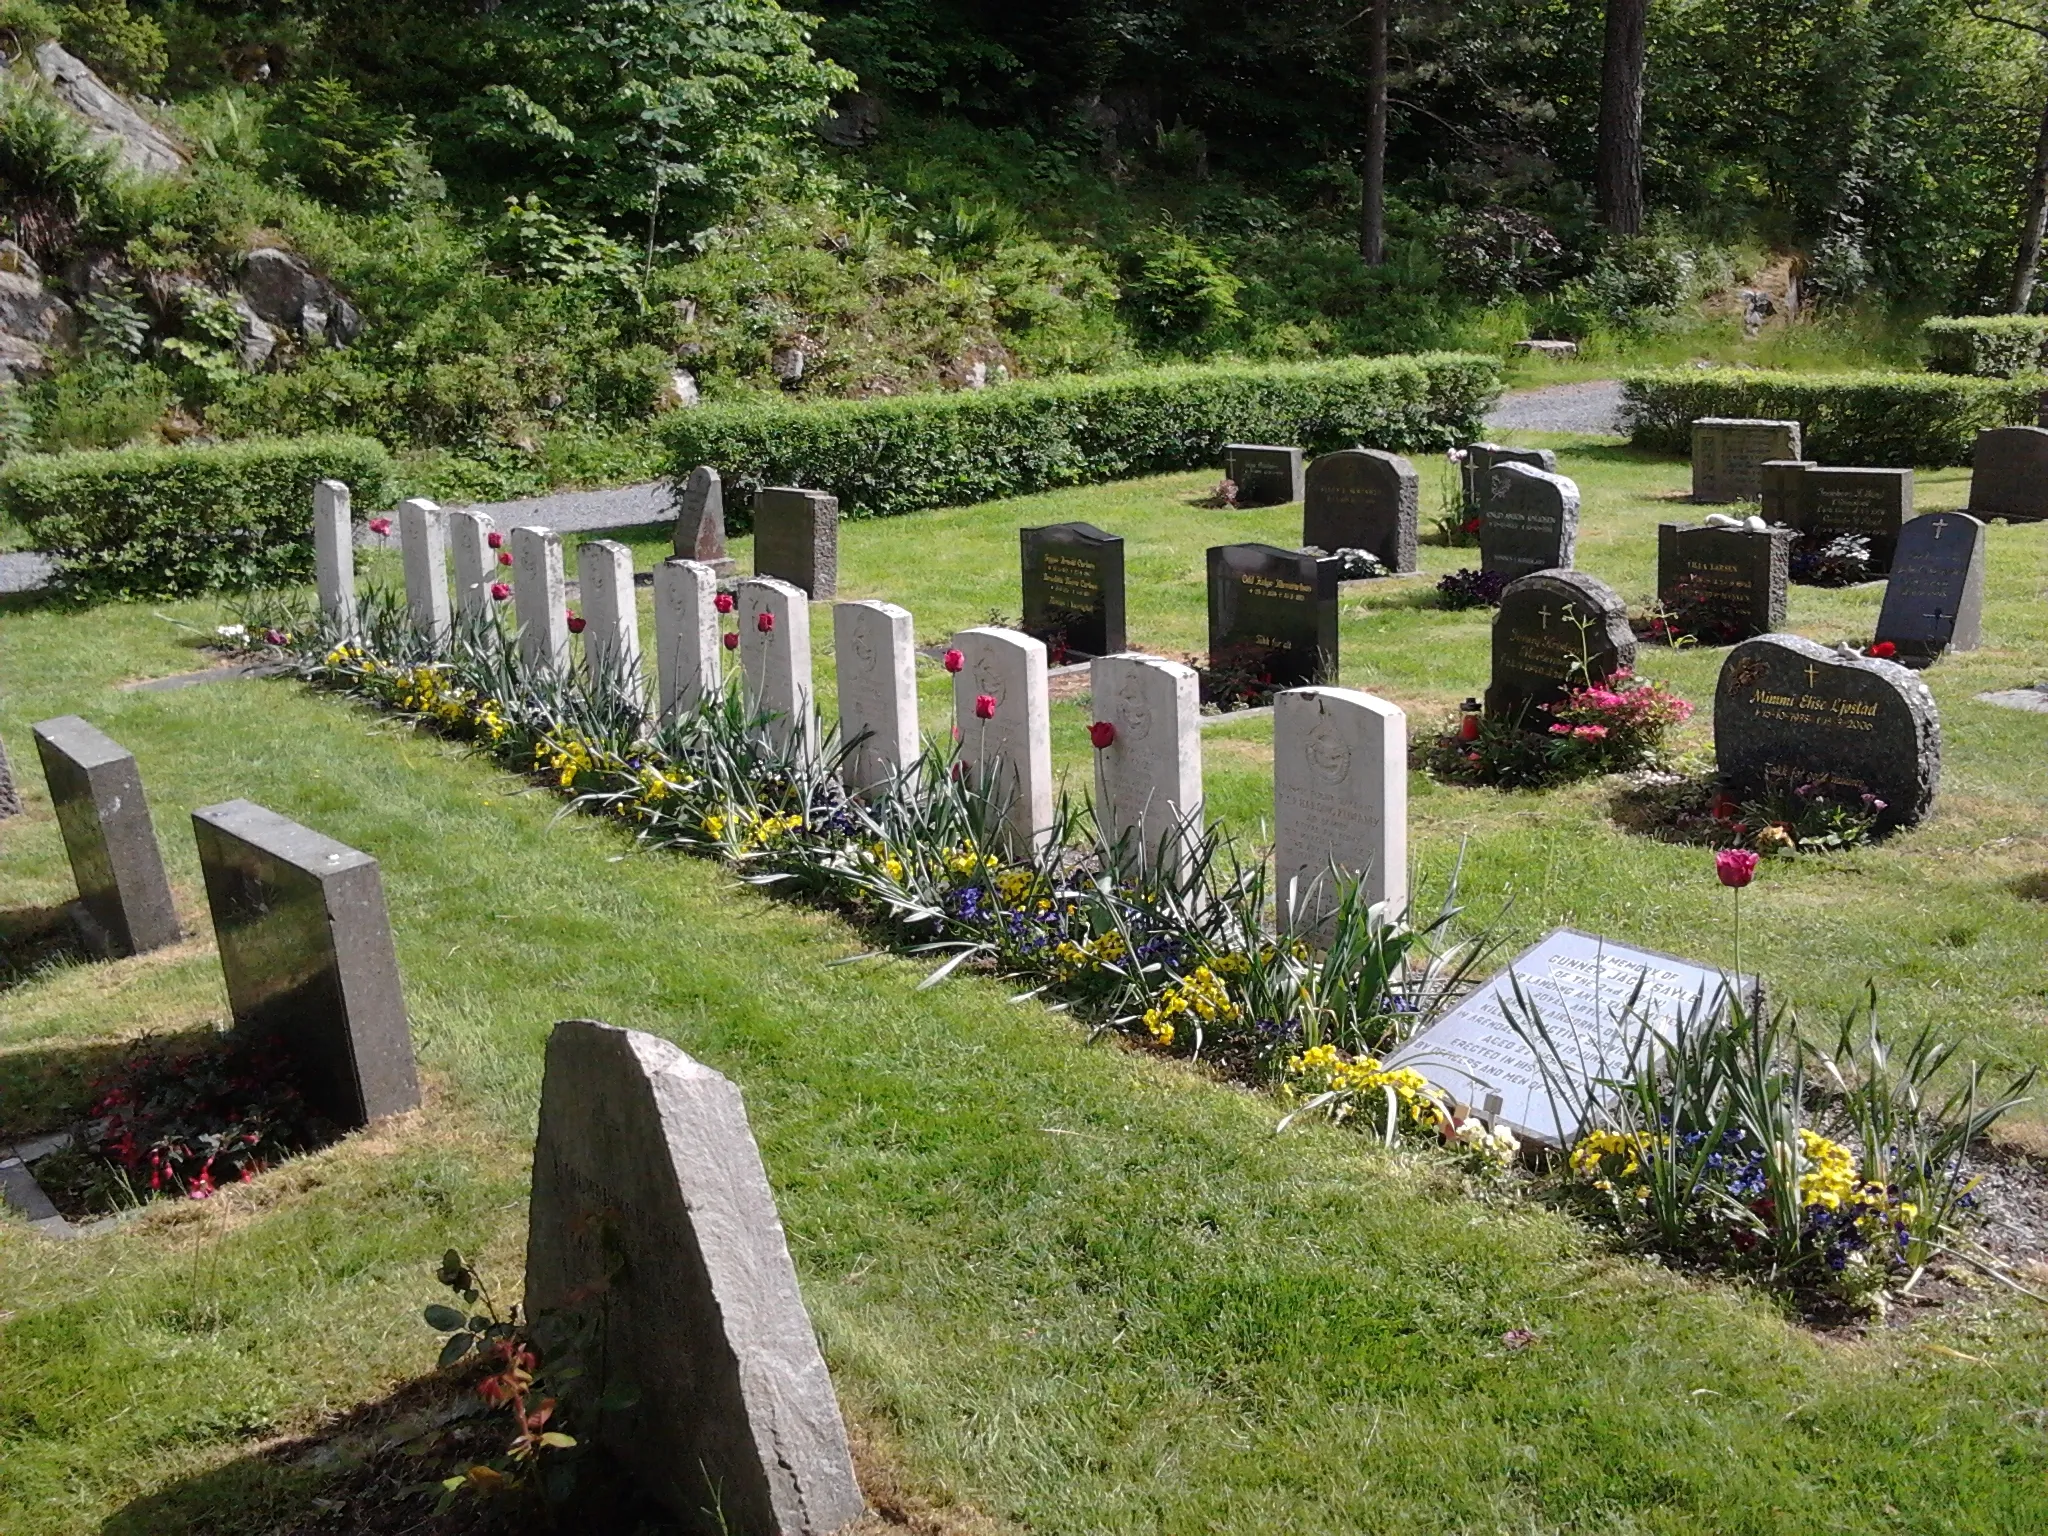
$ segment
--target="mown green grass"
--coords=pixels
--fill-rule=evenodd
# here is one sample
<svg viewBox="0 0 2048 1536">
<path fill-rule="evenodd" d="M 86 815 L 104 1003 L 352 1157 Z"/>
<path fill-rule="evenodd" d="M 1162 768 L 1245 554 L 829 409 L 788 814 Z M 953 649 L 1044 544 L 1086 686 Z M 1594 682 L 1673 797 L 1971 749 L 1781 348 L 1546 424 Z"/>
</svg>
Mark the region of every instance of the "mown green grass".
<svg viewBox="0 0 2048 1536">
<path fill-rule="evenodd" d="M 916 1484 L 1038 1531 L 2025 1532 L 2048 1521 L 2048 1333 L 2041 1310 L 2006 1293 L 1863 1340 L 1815 1338 L 1762 1297 L 1611 1255 L 1570 1219 L 1515 1202 L 1472 1200 L 1431 1160 L 1382 1154 L 1339 1132 L 1274 1133 L 1275 1103 L 1106 1043 L 980 979 L 916 993 L 917 968 L 892 961 L 828 967 L 866 945 L 839 921 L 772 903 L 706 863 L 648 855 L 487 765 L 351 704 L 276 681 L 135 694 L 113 684 L 192 668 L 196 638 L 138 605 L 68 613 L 17 606 L 0 616 L 0 727 L 32 795 L 29 818 L 0 825 L 0 920 L 12 936 L 71 893 L 26 727 L 51 713 L 82 712 L 138 753 L 188 925 L 206 929 L 186 816 L 193 807 L 246 794 L 382 859 L 430 1108 L 202 1205 L 159 1209 L 111 1236 L 61 1247 L 0 1221 L 0 1531 L 266 1531 L 317 1488 L 317 1471 L 272 1472 L 250 1446 L 381 1394 L 425 1368 L 434 1341 L 416 1319 L 440 1249 L 455 1243 L 515 1273 L 543 1039 L 555 1018 L 592 1015 L 671 1037 L 742 1084 L 839 1390 Z M 1893 1020 L 1938 1019 L 1981 1049 L 2041 1061 L 2048 919 L 2021 891 L 2048 866 L 2041 814 L 2044 720 L 1970 703 L 1972 692 L 2048 677 L 2041 529 L 1996 529 L 1988 650 L 1934 669 L 1948 736 L 1949 788 L 1928 826 L 1837 861 L 1770 866 L 1746 895 L 1744 957 L 1809 1006 L 1834 1005 L 1877 974 Z M 1016 526 L 1078 515 L 1131 539 L 1133 640 L 1169 654 L 1201 646 L 1201 547 L 1217 537 L 1298 538 L 1297 512 L 1207 512 L 1187 505 L 1208 477 L 1182 475 L 844 529 L 843 592 L 903 601 L 926 641 L 1016 607 Z M 1417 859 L 1439 880 L 1464 846 L 1467 894 L 1518 939 L 1563 921 L 1709 960 L 1725 958 L 1726 911 L 1703 856 L 1615 832 L 1602 787 L 1513 797 L 1436 788 L 1413 779 Z M 71 1070 L 139 1030 L 195 1027 L 224 1009 L 208 942 L 113 965 L 64 965 L 0 993 L 0 1136 L 49 1122 Z M 1420 731 L 1484 681 L 1486 618 L 1416 607 L 1419 580 L 1347 592 L 1343 679 L 1401 701 Z M 1580 563 L 1636 598 L 1650 588 L 1652 530 L 1684 468 L 1592 443 L 1562 444 L 1588 498 Z M 1205 735 L 1211 801 L 1251 837 L 1270 790 L 1268 732 L 1251 720 Z M 1795 593 L 1793 627 L 1826 639 L 1867 634 L 1876 593 Z M 1650 653 L 1645 666 L 1707 702 L 1716 656 Z M 1060 705 L 1056 751 L 1077 786 L 1086 774 L 1085 705 Z M 1923 505 L 1957 505 L 1959 477 L 1925 475 Z M 943 728 L 944 680 L 929 669 L 926 725 Z M 158 610 L 210 631 L 213 606 Z M 1428 549 L 1432 572 L 1472 555 Z"/>
</svg>

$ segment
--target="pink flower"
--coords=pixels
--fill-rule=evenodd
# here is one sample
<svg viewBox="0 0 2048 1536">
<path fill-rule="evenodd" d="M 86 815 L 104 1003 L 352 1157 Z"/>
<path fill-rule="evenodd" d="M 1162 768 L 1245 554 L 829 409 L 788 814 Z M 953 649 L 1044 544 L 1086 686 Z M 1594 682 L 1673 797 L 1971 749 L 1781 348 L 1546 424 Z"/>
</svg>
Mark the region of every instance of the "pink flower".
<svg viewBox="0 0 2048 1536">
<path fill-rule="evenodd" d="M 265 630 L 264 640 L 267 645 L 281 647 L 286 643 L 287 637 L 280 631 L 274 628 Z"/>
<path fill-rule="evenodd" d="M 367 525 L 371 533 L 379 537 L 384 537 L 389 535 L 392 525 L 391 519 L 387 517 L 378 517 L 370 519 Z"/>
<path fill-rule="evenodd" d="M 738 648 L 740 641 L 739 635 L 735 632 L 725 632 L 722 637 L 722 641 L 726 649 L 733 650 Z"/>
<path fill-rule="evenodd" d="M 1603 739 L 1609 734 L 1608 727 L 1591 723 L 1574 727 L 1572 734 L 1575 738 L 1595 741 Z"/>
<path fill-rule="evenodd" d="M 502 549 L 505 543 L 505 535 L 501 532 L 493 530 L 487 533 L 487 546 L 494 550 Z"/>
<path fill-rule="evenodd" d="M 488 590 L 493 601 L 503 602 L 512 596 L 512 589 L 508 584 L 501 582 L 493 582 Z"/>
<path fill-rule="evenodd" d="M 948 648 L 944 653 L 942 661 L 945 670 L 950 674 L 956 674 L 964 668 L 964 654 L 956 648 Z"/>
<path fill-rule="evenodd" d="M 734 610 L 736 603 L 734 596 L 727 592 L 718 592 L 714 598 L 714 608 L 720 614 L 729 614 Z"/>
<path fill-rule="evenodd" d="M 514 557 L 510 551 L 502 550 L 498 554 L 497 561 L 499 565 L 508 567 L 514 564 Z"/>
<path fill-rule="evenodd" d="M 1559 722 L 1552 725 L 1549 729 L 1551 734 L 1557 734 L 1564 735 L 1570 733 L 1571 727 L 1567 724 Z"/>
<path fill-rule="evenodd" d="M 756 627 L 758 632 L 764 634 L 771 634 L 775 627 L 775 618 L 773 612 L 763 611 L 757 614 Z"/>
<path fill-rule="evenodd" d="M 1897 646 L 1891 641 L 1877 641 L 1869 647 L 1868 654 L 1873 657 L 1887 659 L 1894 657 L 1897 652 Z"/>
<path fill-rule="evenodd" d="M 571 611 L 566 620 L 568 631 L 573 634 L 581 634 L 586 627 L 586 620 Z"/>
<path fill-rule="evenodd" d="M 1715 868 L 1717 876 L 1723 885 L 1738 889 L 1750 884 L 1759 860 L 1758 853 L 1745 849 L 1725 849 L 1715 852 Z"/>
<path fill-rule="evenodd" d="M 1092 745 L 1097 750 L 1105 750 L 1113 744 L 1116 738 L 1116 728 L 1112 722 L 1104 721 L 1096 721 L 1089 726 L 1089 733 Z"/>
<path fill-rule="evenodd" d="M 977 694 L 974 703 L 974 712 L 977 718 L 986 721 L 992 719 L 996 713 L 997 699 L 992 694 Z"/>
</svg>

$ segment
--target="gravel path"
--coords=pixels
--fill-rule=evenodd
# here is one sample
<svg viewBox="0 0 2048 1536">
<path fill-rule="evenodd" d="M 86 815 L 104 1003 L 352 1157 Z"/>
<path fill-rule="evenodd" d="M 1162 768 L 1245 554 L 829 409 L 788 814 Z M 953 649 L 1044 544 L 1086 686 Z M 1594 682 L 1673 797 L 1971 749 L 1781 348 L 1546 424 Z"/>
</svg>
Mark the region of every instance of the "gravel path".
<svg viewBox="0 0 2048 1536">
<path fill-rule="evenodd" d="M 1486 417 L 1487 427 L 1503 432 L 1522 431 L 1588 432 L 1618 435 L 1621 430 L 1618 418 L 1622 391 L 1618 381 L 1607 380 L 1549 386 L 1505 396 Z"/>
</svg>

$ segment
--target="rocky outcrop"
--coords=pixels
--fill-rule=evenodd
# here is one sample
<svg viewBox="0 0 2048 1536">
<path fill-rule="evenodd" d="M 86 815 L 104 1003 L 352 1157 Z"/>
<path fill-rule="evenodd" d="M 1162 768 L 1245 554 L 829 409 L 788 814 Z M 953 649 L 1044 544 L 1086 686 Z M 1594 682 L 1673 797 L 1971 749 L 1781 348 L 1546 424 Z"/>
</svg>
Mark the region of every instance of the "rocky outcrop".
<svg viewBox="0 0 2048 1536">
<path fill-rule="evenodd" d="M 76 318 L 70 306 L 34 278 L 15 271 L 0 270 L 0 332 L 46 348 L 71 344 L 76 339 Z"/>
<path fill-rule="evenodd" d="M 300 257 L 276 247 L 260 247 L 247 252 L 238 286 L 255 317 L 273 327 L 291 331 L 303 338 L 321 337 L 337 345 L 347 344 L 361 334 L 364 324 L 360 314 L 336 286 L 313 272 Z"/>
<path fill-rule="evenodd" d="M 94 142 L 113 146 L 122 167 L 145 174 L 174 175 L 186 170 L 190 157 L 163 130 L 143 116 L 132 104 L 103 83 L 89 67 L 54 42 L 41 45 L 34 52 L 34 65 L 56 96 L 83 120 Z"/>
</svg>

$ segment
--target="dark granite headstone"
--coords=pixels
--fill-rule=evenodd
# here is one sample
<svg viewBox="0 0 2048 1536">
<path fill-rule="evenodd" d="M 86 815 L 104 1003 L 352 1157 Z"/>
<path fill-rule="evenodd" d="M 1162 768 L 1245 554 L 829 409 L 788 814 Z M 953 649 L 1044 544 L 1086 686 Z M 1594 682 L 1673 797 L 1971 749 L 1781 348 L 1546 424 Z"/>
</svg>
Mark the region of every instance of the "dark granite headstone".
<svg viewBox="0 0 2048 1536">
<path fill-rule="evenodd" d="M 1335 681 L 1338 675 L 1338 560 L 1256 543 L 1210 547 L 1208 554 L 1209 675 L 1214 680 L 1240 679 L 1263 688 L 1281 689 Z"/>
<path fill-rule="evenodd" d="M 1968 511 L 1983 520 L 2003 516 L 2011 521 L 2033 521 L 2048 518 L 2048 425 L 2006 427 L 1979 432 L 1975 445 Z"/>
<path fill-rule="evenodd" d="M 1928 665 L 1945 650 L 1974 650 L 1980 646 L 1985 566 L 1985 530 L 1982 522 L 1966 513 L 1939 511 L 1907 522 L 1901 531 L 1874 638 L 1896 646 L 1896 659 L 1908 665 Z"/>
<path fill-rule="evenodd" d="M 1492 677 L 1484 699 L 1487 716 L 1540 729 L 1548 729 L 1538 713 L 1561 699 L 1568 689 L 1606 681 L 1618 671 L 1634 667 L 1636 641 L 1621 598 L 1603 582 L 1582 572 L 1552 571 L 1527 575 L 1505 588 L 1492 630 Z"/>
<path fill-rule="evenodd" d="M 1580 498 L 1577 486 L 1571 479 L 1515 462 L 1498 464 L 1491 473 L 1492 487 L 1480 531 L 1481 569 L 1515 578 L 1541 570 L 1566 569 L 1573 567 Z"/>
<path fill-rule="evenodd" d="M 50 794 L 80 894 L 74 914 L 87 947 L 104 958 L 141 954 L 177 941 L 181 933 L 135 757 L 77 715 L 36 723 L 33 732 Z"/>
<path fill-rule="evenodd" d="M 193 824 L 226 986 L 237 1030 L 274 1039 L 299 1064 L 307 1099 L 343 1130 L 416 1107 L 420 1101 L 412 1044 L 377 860 L 245 799 L 195 810 Z"/>
<path fill-rule="evenodd" d="M 0 819 L 20 814 L 23 809 L 4 742 L 0 739 Z"/>
<path fill-rule="evenodd" d="M 1658 532 L 1658 596 L 1661 604 L 1679 617 L 1701 643 L 1725 644 L 1773 629 L 1784 621 L 1790 547 L 1798 535 L 1787 527 L 1758 530 L 1685 524 L 1660 524 Z"/>
<path fill-rule="evenodd" d="M 1692 501 L 1699 503 L 1721 503 L 1762 498 L 1762 465 L 1768 461 L 1801 459 L 1802 437 L 1800 422 L 1785 420 L 1733 418 L 1697 418 L 1692 424 Z"/>
<path fill-rule="evenodd" d="M 728 556 L 721 479 L 717 471 L 707 466 L 699 466 L 690 473 L 677 498 L 678 515 L 673 534 L 674 555 L 710 566 L 721 579 L 735 574 L 735 562 Z"/>
<path fill-rule="evenodd" d="M 1880 577 L 1889 571 L 1900 527 L 1913 513 L 1914 481 L 1911 469 L 1831 467 L 1802 463 L 1773 462 L 1764 466 L 1764 518 L 1792 527 L 1811 545 L 1822 545 L 1845 535 L 1861 536 L 1868 541 L 1871 575 Z"/>
<path fill-rule="evenodd" d="M 757 491 L 754 504 L 755 575 L 780 579 L 803 589 L 813 602 L 831 599 L 836 592 L 837 532 L 839 516 L 838 499 L 822 492 L 797 488 L 774 487 Z"/>
<path fill-rule="evenodd" d="M 1798 528 L 1805 517 L 1802 498 L 1806 472 L 1819 466 L 1813 461 L 1797 460 L 1769 460 L 1760 466 L 1760 514 L 1767 523 Z"/>
<path fill-rule="evenodd" d="M 1053 666 L 1126 650 L 1124 540 L 1085 523 L 1076 522 L 1020 529 L 1024 632 L 1046 643 Z"/>
<path fill-rule="evenodd" d="M 1391 574 L 1413 573 L 1417 568 L 1417 523 L 1420 495 L 1418 474 L 1406 458 L 1384 451 L 1355 448 L 1322 455 L 1309 465 L 1305 475 L 1303 543 L 1331 553 L 1344 548 L 1361 549 L 1376 556 Z"/>
<path fill-rule="evenodd" d="M 1464 460 L 1460 467 L 1461 487 L 1465 509 L 1469 513 L 1483 516 L 1493 493 L 1493 471 L 1496 466 L 1507 463 L 1517 463 L 1552 474 L 1556 473 L 1556 453 L 1547 449 L 1527 449 L 1488 443 L 1473 443 L 1466 448 Z"/>
<path fill-rule="evenodd" d="M 1931 693 L 1914 671 L 1887 660 L 1843 654 L 1796 636 L 1775 633 L 1742 642 L 1724 660 L 1716 692 L 1714 729 L 1719 775 L 1727 792 L 1741 799 L 1759 794 L 1778 776 L 1857 795 L 1869 794 L 1886 802 L 1879 823 L 1887 828 L 1918 822 L 1932 805 L 1940 777 L 1940 722 Z"/>
<path fill-rule="evenodd" d="M 1236 505 L 1247 508 L 1286 504 L 1304 499 L 1304 453 L 1300 447 L 1268 445 L 1230 444 L 1225 447 L 1225 474 L 1237 487 Z"/>
</svg>

